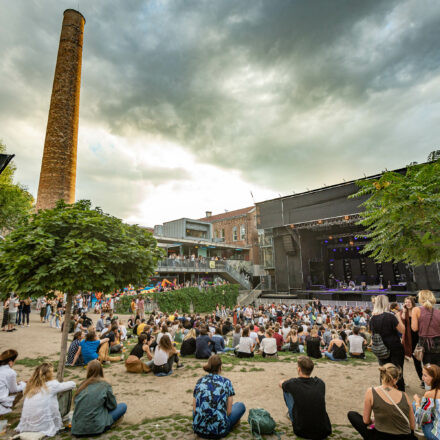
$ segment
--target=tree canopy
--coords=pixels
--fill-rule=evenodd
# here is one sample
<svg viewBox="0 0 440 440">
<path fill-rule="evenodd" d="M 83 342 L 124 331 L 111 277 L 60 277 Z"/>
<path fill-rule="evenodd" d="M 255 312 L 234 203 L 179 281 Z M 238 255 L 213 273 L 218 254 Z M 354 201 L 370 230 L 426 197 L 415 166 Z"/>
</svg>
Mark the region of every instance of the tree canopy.
<svg viewBox="0 0 440 440">
<path fill-rule="evenodd" d="M 12 161 L 0 175 L 0 230 L 5 229 L 9 230 L 12 229 L 20 223 L 23 219 L 29 215 L 34 201 L 32 195 L 21 185 L 17 183 L 14 183 L 14 174 L 16 170 L 15 164 Z M 6 153 L 6 146 L 0 142 L 0 153 Z"/>
<path fill-rule="evenodd" d="M 409 166 L 404 174 L 393 172 L 386 172 L 378 179 L 361 180 L 356 183 L 361 189 L 351 197 L 370 196 L 362 205 L 365 209 L 362 214 L 362 220 L 358 223 L 366 228 L 366 235 L 370 240 L 362 251 L 373 257 L 377 262 L 400 261 L 413 265 L 428 265 L 440 261 L 440 159 L 428 163 Z"/>
<path fill-rule="evenodd" d="M 74 293 L 81 291 L 97 291 L 108 292 L 131 284 L 143 284 L 154 271 L 158 261 L 163 255 L 151 233 L 136 225 L 125 224 L 119 219 L 104 213 L 100 208 L 92 209 L 90 201 L 83 200 L 69 206 L 61 200 L 54 209 L 41 210 L 11 232 L 0 245 L 0 287 L 3 292 L 14 291 L 19 295 L 36 297 L 49 294 L 55 291 Z"/>
</svg>

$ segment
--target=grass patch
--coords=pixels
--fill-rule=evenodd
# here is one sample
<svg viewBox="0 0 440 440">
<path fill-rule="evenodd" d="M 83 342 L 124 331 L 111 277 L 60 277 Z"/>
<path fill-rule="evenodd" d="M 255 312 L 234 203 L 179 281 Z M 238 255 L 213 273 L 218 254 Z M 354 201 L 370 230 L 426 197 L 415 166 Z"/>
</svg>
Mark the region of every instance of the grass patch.
<svg viewBox="0 0 440 440">
<path fill-rule="evenodd" d="M 32 368 L 36 367 L 42 363 L 47 361 L 48 359 L 47 357 L 43 356 L 35 358 L 25 358 L 19 359 L 15 362 L 17 365 L 21 365 Z"/>
</svg>

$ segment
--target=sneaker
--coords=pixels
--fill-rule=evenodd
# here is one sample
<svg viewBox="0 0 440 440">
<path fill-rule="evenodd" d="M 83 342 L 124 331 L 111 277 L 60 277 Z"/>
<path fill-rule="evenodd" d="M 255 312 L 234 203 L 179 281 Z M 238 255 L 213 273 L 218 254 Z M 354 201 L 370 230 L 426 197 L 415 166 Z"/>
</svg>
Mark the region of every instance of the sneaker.
<svg viewBox="0 0 440 440">
<path fill-rule="evenodd" d="M 179 369 L 184 367 L 184 364 L 180 363 L 178 364 L 177 365 L 178 370 Z"/>
</svg>

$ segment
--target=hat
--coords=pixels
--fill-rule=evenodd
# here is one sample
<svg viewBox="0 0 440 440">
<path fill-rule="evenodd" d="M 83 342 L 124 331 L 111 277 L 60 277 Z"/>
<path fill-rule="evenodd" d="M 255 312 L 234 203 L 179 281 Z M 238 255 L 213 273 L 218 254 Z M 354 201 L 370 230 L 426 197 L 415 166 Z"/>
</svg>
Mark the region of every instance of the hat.
<svg viewBox="0 0 440 440">
<path fill-rule="evenodd" d="M 103 317 L 106 315 L 103 313 L 102 312 L 100 316 Z"/>
</svg>

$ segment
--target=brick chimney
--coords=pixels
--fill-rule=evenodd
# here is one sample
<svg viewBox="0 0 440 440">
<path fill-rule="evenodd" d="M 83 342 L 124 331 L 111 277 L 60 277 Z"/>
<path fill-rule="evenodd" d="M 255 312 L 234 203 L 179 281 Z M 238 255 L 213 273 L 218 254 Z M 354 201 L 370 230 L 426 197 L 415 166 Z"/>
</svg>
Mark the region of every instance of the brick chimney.
<svg viewBox="0 0 440 440">
<path fill-rule="evenodd" d="M 212 211 L 206 211 L 205 214 L 206 214 L 205 217 L 207 218 L 212 216 Z"/>
<path fill-rule="evenodd" d="M 52 91 L 40 177 L 36 209 L 44 209 L 53 208 L 58 200 L 62 199 L 67 203 L 74 203 L 75 199 L 77 152 L 80 88 L 83 38 L 85 20 L 82 14 L 72 9 L 66 9 L 64 13 Z"/>
</svg>

